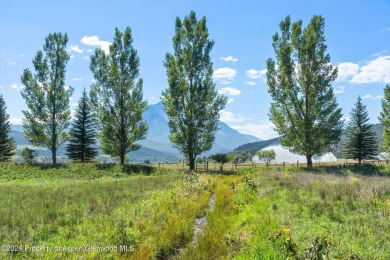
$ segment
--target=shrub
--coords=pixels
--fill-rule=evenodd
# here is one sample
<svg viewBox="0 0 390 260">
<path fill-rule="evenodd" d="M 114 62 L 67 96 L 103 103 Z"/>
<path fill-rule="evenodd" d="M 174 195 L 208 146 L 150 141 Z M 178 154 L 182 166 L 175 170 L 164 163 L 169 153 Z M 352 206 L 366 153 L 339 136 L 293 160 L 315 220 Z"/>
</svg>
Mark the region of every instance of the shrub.
<svg viewBox="0 0 390 260">
<path fill-rule="evenodd" d="M 24 162 L 28 163 L 29 164 L 33 164 L 35 160 L 36 154 L 35 150 L 30 149 L 27 147 L 26 147 L 21 150 L 21 157 L 23 158 Z"/>
</svg>

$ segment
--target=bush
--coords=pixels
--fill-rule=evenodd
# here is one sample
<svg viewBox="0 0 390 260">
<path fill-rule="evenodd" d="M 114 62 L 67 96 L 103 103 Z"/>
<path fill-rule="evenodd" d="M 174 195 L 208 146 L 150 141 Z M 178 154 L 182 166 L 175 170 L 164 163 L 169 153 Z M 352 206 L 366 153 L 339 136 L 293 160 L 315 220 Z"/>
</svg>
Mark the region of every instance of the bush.
<svg viewBox="0 0 390 260">
<path fill-rule="evenodd" d="M 21 157 L 23 158 L 24 162 L 29 164 L 33 164 L 35 160 L 36 154 L 35 150 L 30 149 L 27 147 L 26 147 L 21 150 Z"/>
</svg>

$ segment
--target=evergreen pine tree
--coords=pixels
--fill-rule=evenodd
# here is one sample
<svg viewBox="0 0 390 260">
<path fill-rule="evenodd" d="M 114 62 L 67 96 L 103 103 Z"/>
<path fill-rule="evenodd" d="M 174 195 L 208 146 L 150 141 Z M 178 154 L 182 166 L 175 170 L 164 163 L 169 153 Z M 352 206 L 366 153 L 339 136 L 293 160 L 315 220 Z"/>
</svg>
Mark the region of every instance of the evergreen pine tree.
<svg viewBox="0 0 390 260">
<path fill-rule="evenodd" d="M 383 126 L 383 144 L 381 145 L 381 149 L 385 152 L 389 154 L 390 154 L 390 84 L 387 84 L 384 90 L 384 97 L 382 101 L 382 110 L 380 114 L 379 119 L 381 123 Z"/>
<path fill-rule="evenodd" d="M 9 119 L 9 114 L 6 113 L 6 105 L 2 95 L 0 95 L 0 161 L 9 161 L 11 157 L 15 154 L 15 144 L 12 138 L 8 137 L 11 130 L 11 125 Z"/>
<path fill-rule="evenodd" d="M 79 101 L 78 106 L 75 111 L 75 120 L 70 131 L 70 139 L 68 144 L 66 148 L 67 152 L 67 156 L 71 159 L 76 161 L 87 162 L 94 158 L 97 154 L 97 148 L 92 147 L 96 142 L 95 135 L 96 137 L 96 126 L 92 114 L 91 105 L 85 88 Z"/>
<path fill-rule="evenodd" d="M 362 104 L 360 96 L 359 96 L 356 104 L 354 109 L 350 112 L 351 119 L 347 126 L 346 133 L 346 141 L 343 148 L 343 152 L 346 158 L 357 159 L 360 165 L 363 159 L 373 159 L 378 153 L 378 145 L 375 138 L 375 134 L 372 130 L 372 124 L 368 123 L 369 119 L 367 109 L 366 111 L 366 106 Z"/>
</svg>

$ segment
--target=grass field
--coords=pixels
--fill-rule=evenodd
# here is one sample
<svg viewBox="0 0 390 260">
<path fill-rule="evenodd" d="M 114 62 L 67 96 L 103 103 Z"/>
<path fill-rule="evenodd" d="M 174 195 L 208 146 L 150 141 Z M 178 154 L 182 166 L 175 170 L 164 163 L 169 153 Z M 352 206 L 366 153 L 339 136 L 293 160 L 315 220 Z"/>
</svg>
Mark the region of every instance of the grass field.
<svg viewBox="0 0 390 260">
<path fill-rule="evenodd" d="M 312 172 L 299 167 L 246 169 L 237 173 L 188 175 L 177 171 L 144 166 L 88 165 L 69 164 L 54 168 L 47 165 L 31 166 L 0 163 L 0 259 L 54 259 L 58 258 L 77 259 L 284 259 L 304 259 L 327 253 L 330 258 L 355 259 L 390 259 L 390 168 L 385 165 L 317 167 Z M 207 223 L 194 243 L 194 223 L 204 215 Z M 215 196 L 212 208 L 209 201 Z"/>
</svg>

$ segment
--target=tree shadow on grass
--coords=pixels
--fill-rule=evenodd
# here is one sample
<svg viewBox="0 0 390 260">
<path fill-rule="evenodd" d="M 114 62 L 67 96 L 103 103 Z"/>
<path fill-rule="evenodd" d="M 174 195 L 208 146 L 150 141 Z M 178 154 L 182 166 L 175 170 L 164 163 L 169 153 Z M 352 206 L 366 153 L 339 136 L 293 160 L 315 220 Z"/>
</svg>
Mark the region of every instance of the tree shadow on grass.
<svg viewBox="0 0 390 260">
<path fill-rule="evenodd" d="M 59 163 L 55 164 L 49 163 L 32 163 L 34 164 L 30 164 L 30 166 L 38 168 L 41 170 L 46 170 L 55 169 L 66 168 L 67 166 L 67 164 L 65 163 Z"/>
<path fill-rule="evenodd" d="M 304 168 L 304 170 L 308 172 L 328 174 L 333 174 L 347 176 L 353 174 L 368 176 L 383 176 L 390 177 L 390 165 L 385 165 L 365 164 L 357 164 L 353 165 L 349 165 L 327 166 L 320 166 L 311 168 Z"/>
</svg>

